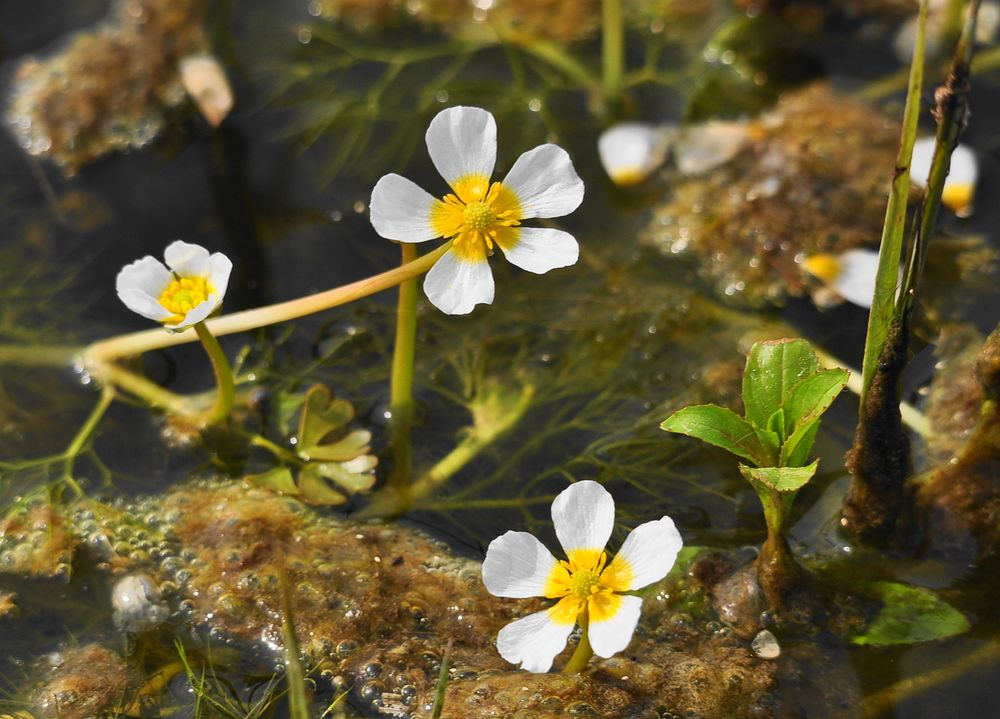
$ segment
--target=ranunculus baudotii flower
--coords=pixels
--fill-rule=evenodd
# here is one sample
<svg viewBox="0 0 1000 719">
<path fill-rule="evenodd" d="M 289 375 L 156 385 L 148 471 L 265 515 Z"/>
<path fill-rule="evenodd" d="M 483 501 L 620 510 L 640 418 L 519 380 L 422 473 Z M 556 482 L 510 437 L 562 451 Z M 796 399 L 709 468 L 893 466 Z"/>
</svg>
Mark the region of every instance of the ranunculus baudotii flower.
<svg viewBox="0 0 1000 719">
<path fill-rule="evenodd" d="M 590 645 L 596 655 L 608 658 L 628 646 L 640 615 L 642 599 L 629 593 L 660 580 L 670 571 L 683 542 L 670 517 L 642 524 L 631 532 L 616 555 L 610 561 L 605 547 L 614 527 L 614 500 L 599 483 L 587 480 L 575 483 L 555 497 L 551 511 L 556 534 L 568 559 L 559 561 L 530 533 L 511 531 L 491 541 L 481 570 L 485 586 L 493 595 L 512 598 L 543 597 L 559 600 L 553 606 L 510 623 L 499 631 L 497 646 L 502 658 L 533 672 L 545 672 L 565 646 L 572 629 L 585 616 Z"/>
<path fill-rule="evenodd" d="M 864 248 L 855 248 L 838 255 L 822 253 L 806 257 L 802 263 L 802 268 L 820 280 L 838 296 L 860 307 L 871 308 L 875 289 L 878 264 L 878 251 Z"/>
<path fill-rule="evenodd" d="M 971 214 L 978 175 L 978 162 L 975 154 L 967 145 L 958 144 L 951 155 L 949 172 L 945 180 L 942 193 L 942 203 L 963 218 Z M 917 140 L 914 145 L 911 163 L 911 182 L 921 188 L 925 188 L 929 179 L 935 146 L 935 137 L 928 137 Z"/>
<path fill-rule="evenodd" d="M 371 196 L 371 221 L 377 233 L 387 239 L 413 243 L 442 238 L 454 238 L 454 244 L 426 275 L 423 288 L 431 303 L 447 314 L 468 314 L 477 304 L 493 302 L 494 280 L 487 260 L 497 246 L 512 264 L 537 274 L 576 263 L 579 250 L 575 238 L 567 232 L 550 228 L 521 227 L 523 219 L 560 217 L 574 211 L 581 203 L 585 189 L 566 151 L 554 144 L 541 145 L 519 156 L 503 181 L 491 181 L 496 159 L 496 123 L 491 113 L 476 107 L 454 107 L 443 111 L 432 120 L 425 136 L 431 160 L 454 192 L 440 201 L 406 178 L 396 174 L 385 175 L 376 185 Z"/>
<path fill-rule="evenodd" d="M 165 265 L 154 257 L 148 255 L 122 268 L 116 279 L 117 294 L 127 307 L 140 315 L 161 323 L 169 330 L 181 330 L 206 319 L 220 307 L 228 285 L 233 263 L 222 253 L 210 254 L 204 247 L 178 240 L 170 244 L 164 251 Z"/>
</svg>

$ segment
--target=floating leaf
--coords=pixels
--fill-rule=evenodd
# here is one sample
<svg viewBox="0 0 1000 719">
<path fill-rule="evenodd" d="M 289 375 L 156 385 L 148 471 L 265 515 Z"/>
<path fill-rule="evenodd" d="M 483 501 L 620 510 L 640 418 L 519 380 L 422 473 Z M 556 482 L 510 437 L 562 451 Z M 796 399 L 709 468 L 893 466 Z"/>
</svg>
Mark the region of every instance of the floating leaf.
<svg viewBox="0 0 1000 719">
<path fill-rule="evenodd" d="M 743 398 L 747 421 L 758 427 L 768 427 L 772 416 L 785 405 L 792 395 L 795 387 L 805 378 L 819 371 L 819 364 L 811 345 L 804 339 L 781 339 L 755 343 L 749 353 L 743 379 Z"/>
<path fill-rule="evenodd" d="M 690 436 L 726 450 L 755 464 L 773 464 L 773 458 L 777 451 L 777 442 L 770 446 L 762 440 L 757 429 L 729 409 L 709 404 L 682 408 L 666 419 L 660 426 L 664 430 Z"/>
<path fill-rule="evenodd" d="M 245 476 L 245 481 L 254 486 L 268 489 L 272 491 L 286 494 L 297 495 L 299 491 L 291 471 L 287 467 L 279 466 L 258 474 Z"/>
<path fill-rule="evenodd" d="M 795 492 L 803 486 L 814 476 L 817 470 L 819 459 L 804 467 L 750 467 L 746 465 L 740 464 L 740 470 L 744 477 L 753 484 L 760 483 L 773 490 L 780 492 Z"/>
<path fill-rule="evenodd" d="M 970 624 L 963 614 L 928 590 L 891 582 L 876 582 L 871 585 L 875 595 L 884 604 L 863 633 L 852 637 L 851 642 L 861 645 L 880 645 L 907 644 L 938 639 L 963 633 L 969 630 Z"/>
<path fill-rule="evenodd" d="M 348 423 L 354 416 L 353 405 L 345 400 L 331 398 L 330 390 L 325 385 L 314 385 L 306 391 L 300 419 L 298 448 L 299 452 L 306 452 L 320 444 L 326 435 Z"/>
<path fill-rule="evenodd" d="M 312 461 L 335 461 L 340 462 L 350 460 L 361 455 L 368 453 L 370 449 L 371 433 L 366 430 L 356 430 L 351 432 L 337 442 L 317 446 L 300 450 L 299 454 L 304 459 Z"/>
</svg>

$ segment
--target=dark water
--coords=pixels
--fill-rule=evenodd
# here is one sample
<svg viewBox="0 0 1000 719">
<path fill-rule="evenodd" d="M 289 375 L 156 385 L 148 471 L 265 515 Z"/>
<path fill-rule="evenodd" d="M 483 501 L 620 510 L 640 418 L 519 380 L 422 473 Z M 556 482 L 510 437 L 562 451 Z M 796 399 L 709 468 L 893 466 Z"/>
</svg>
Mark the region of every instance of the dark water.
<svg viewBox="0 0 1000 719">
<path fill-rule="evenodd" d="M 401 172 L 438 195 L 442 189 L 420 141 L 428 119 L 446 104 L 479 104 L 495 112 L 500 126 L 500 166 L 505 169 L 521 151 L 549 138 L 568 148 L 588 189 L 583 209 L 560 222 L 579 239 L 585 257 L 576 267 L 541 277 L 524 276 L 496 263 L 497 304 L 453 320 L 422 306 L 418 356 L 416 464 L 427 466 L 448 451 L 467 411 L 441 395 L 466 380 L 454 359 L 481 356 L 492 376 L 509 376 L 513 361 L 521 363 L 548 388 L 547 398 L 516 431 L 474 461 L 441 494 L 461 500 L 551 496 L 571 477 L 601 479 L 614 491 L 627 527 L 668 512 L 690 543 L 735 547 L 757 544 L 764 536 L 759 504 L 729 459 L 662 435 L 654 425 L 695 391 L 703 368 L 739 355 L 742 337 L 790 328 L 858 366 L 866 314 L 850 306 L 823 313 L 801 298 L 781 307 L 752 313 L 718 304 L 692 270 L 692 258 L 665 258 L 637 242 L 655 199 L 613 188 L 596 161 L 596 138 L 605 120 L 582 91 L 525 55 L 517 55 L 528 68 L 522 81 L 504 49 L 485 46 L 452 73 L 454 55 L 412 66 L 387 91 L 374 115 L 331 119 L 327 108 L 380 82 L 384 66 L 358 61 L 344 71 L 318 72 L 337 52 L 324 42 L 306 2 L 214 4 L 208 6 L 211 41 L 230 72 L 238 104 L 218 131 L 188 109 L 166 111 L 166 129 L 142 150 L 109 154 L 66 179 L 58 168 L 23 153 L 9 133 L 0 137 L 0 343 L 79 344 L 147 326 L 118 302 L 112 288 L 120 266 L 180 238 L 229 254 L 236 268 L 225 303 L 229 312 L 287 299 L 378 273 L 398 262 L 395 248 L 372 231 L 365 208 L 374 181 L 385 171 Z M 376 450 L 385 451 L 393 297 L 388 293 L 295 324 L 222 339 L 230 357 L 245 349 L 248 365 L 268 392 L 322 380 L 356 405 L 360 421 L 375 432 Z M 219 472 L 235 477 L 262 469 L 262 458 L 231 441 L 174 449 L 162 440 L 162 420 L 134 404 L 115 403 L 100 425 L 91 456 L 77 461 L 77 479 L 99 496 L 155 494 L 191 476 Z M 843 653 L 864 693 L 944 667 L 997 637 L 996 580 L 978 567 L 872 559 L 880 575 L 938 589 L 972 619 L 973 630 L 963 637 L 904 648 L 854 649 Z M 783 88 L 820 76 L 851 90 L 900 69 L 887 44 L 893 25 L 833 19 L 825 33 L 799 43 L 776 41 L 768 83 L 749 96 L 710 94 L 702 113 L 735 115 L 764 106 Z M 103 579 L 81 567 L 70 582 L 0 579 L 0 588 L 21 596 L 21 620 L 0 622 L 0 673 L 17 686 L 26 661 L 66 642 L 106 634 L 110 629 Z M 0 458 L 14 463 L 62 451 L 98 397 L 69 369 L 0 366 Z M 629 66 L 641 64 L 646 46 L 662 46 L 664 59 L 686 69 L 673 85 L 637 85 L 623 113 L 654 121 L 684 117 L 706 69 L 698 64 L 699 47 L 733 12 L 719 7 L 684 31 L 630 31 Z M 30 53 L 51 53 L 68 34 L 105 16 L 107 5 L 89 1 L 0 4 L 0 72 L 10 84 L 14 66 Z M 835 406 L 817 446 L 825 471 L 799 498 L 798 549 L 837 558 L 846 542 L 835 533 L 837 502 L 822 492 L 844 478 L 839 458 L 850 440 L 855 400 L 846 396 Z M 976 213 L 970 220 L 943 217 L 946 231 L 983 235 L 996 247 L 1000 189 L 1000 74 L 974 78 L 972 122 L 966 137 L 982 158 Z M 511 527 L 548 533 L 546 501 L 523 509 L 423 508 L 408 518 L 475 556 L 491 538 Z M 1000 695 L 1000 667 L 993 661 L 894 708 L 899 717 L 994 716 Z M 209 387 L 212 378 L 198 348 L 190 345 L 147 355 L 142 364 L 150 377 L 179 393 Z M 447 42 L 440 32 L 401 21 L 384 31 L 346 35 L 384 50 Z M 956 284 L 941 289 L 962 302 L 961 318 L 987 332 L 997 320 L 996 294 Z M 0 473 L 0 495 L 7 501 L 46 478 L 43 470 Z M 933 370 L 926 350 L 917 356 L 908 386 L 915 392 Z M 596 68 L 601 44 L 591 37 L 572 50 Z M 334 360 L 315 367 L 312 361 L 345 335 L 352 338 Z"/>
</svg>

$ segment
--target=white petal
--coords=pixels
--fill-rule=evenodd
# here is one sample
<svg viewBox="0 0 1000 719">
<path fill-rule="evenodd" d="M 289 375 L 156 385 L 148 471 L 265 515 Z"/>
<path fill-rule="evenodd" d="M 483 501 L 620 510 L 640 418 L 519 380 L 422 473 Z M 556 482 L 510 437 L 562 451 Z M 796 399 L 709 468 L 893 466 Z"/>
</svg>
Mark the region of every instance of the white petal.
<svg viewBox="0 0 1000 719">
<path fill-rule="evenodd" d="M 233 265 L 230 259 L 222 253 L 213 253 L 209 259 L 208 281 L 218 298 L 220 304 L 226 293 Z"/>
<path fill-rule="evenodd" d="M 726 163 L 734 157 L 745 145 L 749 139 L 746 124 L 738 122 L 711 121 L 704 124 L 690 127 L 683 134 L 674 151 L 677 167 L 683 175 L 699 175 Z"/>
<path fill-rule="evenodd" d="M 556 268 L 571 266 L 577 262 L 579 255 L 578 243 L 572 235 L 560 230 L 545 228 L 519 228 L 518 241 L 514 246 L 509 248 L 501 245 L 502 250 L 508 260 L 513 264 L 528 271 L 541 274 Z"/>
<path fill-rule="evenodd" d="M 614 587 L 617 592 L 636 590 L 663 579 L 671 569 L 683 544 L 682 539 L 671 518 L 665 515 L 659 520 L 645 523 L 635 528 L 628 536 L 614 559 L 604 572 L 613 575 L 617 572 L 624 582 Z"/>
<path fill-rule="evenodd" d="M 588 628 L 588 637 L 592 648 L 595 654 L 601 657 L 608 658 L 625 649 L 630 642 L 640 616 L 642 599 L 638 597 L 629 595 L 620 595 L 621 604 L 617 612 L 612 616 L 604 621 L 597 622 L 591 621 Z"/>
<path fill-rule="evenodd" d="M 871 307 L 874 294 L 878 263 L 878 252 L 866 249 L 854 249 L 845 252 L 839 256 L 840 272 L 830 285 L 838 294 L 846 300 L 861 307 Z"/>
<path fill-rule="evenodd" d="M 545 144 L 524 153 L 518 158 L 503 181 L 504 185 L 515 192 L 521 207 L 521 218 L 541 217 L 546 218 L 563 216 L 575 210 L 583 200 L 584 184 L 577 174 L 567 152 L 557 145 Z"/>
<path fill-rule="evenodd" d="M 660 127 L 644 123 L 631 122 L 617 124 L 607 129 L 600 136 L 598 142 L 599 155 L 605 171 L 614 183 L 621 186 L 633 186 L 645 180 L 664 160 L 671 141 L 676 136 L 676 128 Z"/>
<path fill-rule="evenodd" d="M 177 240 L 169 245 L 164 252 L 164 256 L 167 266 L 180 277 L 207 277 L 210 269 L 210 253 L 204 248 L 196 244 Z"/>
<path fill-rule="evenodd" d="M 221 297 L 217 294 L 213 293 L 204 301 L 200 303 L 189 311 L 182 320 L 174 324 L 165 323 L 164 327 L 174 330 L 180 330 L 194 325 L 208 318 L 218 307 L 221 303 Z"/>
<path fill-rule="evenodd" d="M 214 127 L 218 127 L 233 107 L 233 93 L 224 69 L 216 58 L 210 54 L 202 53 L 183 57 L 179 62 L 179 69 L 182 84 L 206 120 Z"/>
<path fill-rule="evenodd" d="M 496 158 L 497 134 L 495 118 L 488 112 L 480 108 L 459 106 L 447 109 L 435 115 L 428 128 L 425 138 L 430 156 L 435 166 L 444 179 L 453 187 L 456 180 L 471 175 L 484 175 L 488 178 L 492 175 Z"/>
<path fill-rule="evenodd" d="M 132 288 L 130 289 L 119 289 L 117 293 L 122 302 L 131 310 L 149 319 L 156 321 L 161 321 L 172 316 L 172 313 L 157 302 L 157 300 L 138 289 Z"/>
<path fill-rule="evenodd" d="M 551 513 L 555 530 L 560 543 L 567 554 L 576 549 L 602 550 L 606 545 L 614 526 L 614 502 L 612 496 L 597 482 L 590 480 L 584 480 L 571 485 L 557 496 L 552 504 Z"/>
<path fill-rule="evenodd" d="M 517 598 L 544 596 L 546 584 L 557 561 L 545 546 L 532 535 L 526 532 L 509 531 L 490 543 L 483 563 L 482 572 L 483 581 L 488 591 L 495 596 Z"/>
<path fill-rule="evenodd" d="M 497 646 L 500 655 L 508 662 L 519 665 L 527 671 L 539 673 L 549 671 L 554 659 L 564 648 L 575 623 L 558 623 L 552 620 L 550 610 L 545 610 L 517 620 L 503 627 L 498 633 Z"/>
<path fill-rule="evenodd" d="M 453 250 L 449 250 L 438 260 L 427 274 L 423 285 L 424 291 L 431 303 L 446 314 L 467 314 L 479 303 L 491 304 L 494 297 L 494 282 L 488 261 L 466 261 L 457 256 Z"/>
<path fill-rule="evenodd" d="M 373 189 L 370 204 L 371 223 L 378 234 L 387 239 L 405 242 L 421 242 L 441 236 L 432 229 L 430 218 L 431 208 L 437 200 L 413 182 L 397 174 L 390 174 L 382 177 Z"/>
<path fill-rule="evenodd" d="M 914 145 L 911 159 L 910 172 L 910 178 L 911 182 L 921 188 L 926 187 L 932 162 L 935 144 L 935 137 L 919 138 Z"/>
<path fill-rule="evenodd" d="M 153 298 L 158 298 L 170 284 L 173 278 L 168 269 L 158 259 L 148 255 L 123 267 L 118 274 L 116 280 L 116 290 L 120 296 L 126 290 L 137 290 Z"/>
</svg>

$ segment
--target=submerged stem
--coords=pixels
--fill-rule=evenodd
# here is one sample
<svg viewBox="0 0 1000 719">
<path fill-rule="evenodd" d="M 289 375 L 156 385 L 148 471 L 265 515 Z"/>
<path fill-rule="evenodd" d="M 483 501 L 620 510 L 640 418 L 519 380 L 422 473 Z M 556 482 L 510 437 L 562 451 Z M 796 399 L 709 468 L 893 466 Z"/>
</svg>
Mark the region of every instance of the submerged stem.
<svg viewBox="0 0 1000 719">
<path fill-rule="evenodd" d="M 585 608 L 578 618 L 581 629 L 581 636 L 578 644 L 573 654 L 563 669 L 563 674 L 576 674 L 582 672 L 586 667 L 593 655 L 593 651 L 589 641 L 588 631 L 589 629 L 589 618 Z"/>
<path fill-rule="evenodd" d="M 67 448 L 64 457 L 64 480 L 78 496 L 83 496 L 83 491 L 72 476 L 75 459 L 83 450 L 115 396 L 114 387 L 106 385 L 102 388 L 100 397 L 96 405 Z"/>
<path fill-rule="evenodd" d="M 624 25 L 621 0 L 602 0 L 602 78 L 605 101 L 610 104 L 616 102 L 620 96 L 623 82 L 625 46 L 624 41 Z"/>
<path fill-rule="evenodd" d="M 390 400 L 391 422 L 390 426 L 393 463 L 389 484 L 395 487 L 404 486 L 409 482 L 412 470 L 412 451 L 411 432 L 414 407 L 413 394 L 413 370 L 415 356 L 417 285 L 415 277 L 406 280 L 399 285 L 396 331 L 391 378 L 391 396 Z M 416 246 L 411 243 L 401 243 L 401 265 L 405 266 L 415 260 L 418 255 Z"/>
<path fill-rule="evenodd" d="M 216 424 L 226 419 L 232 409 L 234 398 L 234 384 L 233 373 L 229 362 L 219 342 L 202 321 L 194 325 L 195 330 L 211 361 L 216 381 L 217 391 L 216 400 L 212 408 L 205 416 L 205 424 Z"/>
</svg>

